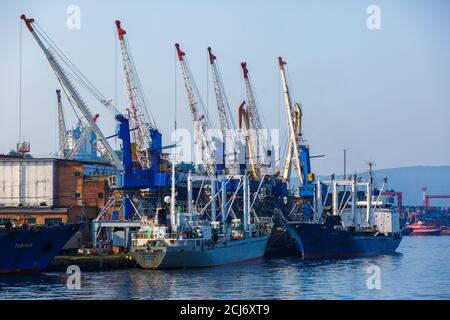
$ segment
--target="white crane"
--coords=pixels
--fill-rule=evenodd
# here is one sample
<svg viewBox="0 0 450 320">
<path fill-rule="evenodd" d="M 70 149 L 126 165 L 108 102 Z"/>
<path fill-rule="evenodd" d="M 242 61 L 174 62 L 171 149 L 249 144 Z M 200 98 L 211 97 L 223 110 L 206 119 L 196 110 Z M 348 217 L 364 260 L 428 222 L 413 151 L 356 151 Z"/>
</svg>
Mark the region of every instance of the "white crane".
<svg viewBox="0 0 450 320">
<path fill-rule="evenodd" d="M 45 55 L 56 76 L 69 100 L 71 104 L 79 109 L 90 128 L 95 132 L 98 141 L 103 144 L 106 152 L 112 163 L 118 170 L 123 171 L 123 165 L 118 157 L 95 122 L 87 105 L 70 79 L 74 78 L 80 81 L 81 84 L 100 100 L 106 106 L 111 107 L 110 103 L 104 98 L 68 59 L 45 34 L 35 23 L 35 19 L 27 19 L 25 15 L 22 15 L 21 18 L 24 22 Z M 69 74 L 62 66 L 58 58 L 65 63 L 66 67 L 72 70 L 73 74 Z"/>
<path fill-rule="evenodd" d="M 213 141 L 210 135 L 211 126 L 197 87 L 185 57 L 185 53 L 180 49 L 180 45 L 177 43 L 175 45 L 182 72 L 185 87 L 193 123 L 195 138 L 195 142 L 201 154 L 202 162 L 205 167 L 206 175 L 213 176 L 215 172 L 215 151 L 213 145 Z M 202 115 L 199 109 L 199 104 L 204 112 Z"/>
<path fill-rule="evenodd" d="M 237 146 L 234 134 L 236 127 L 228 102 L 217 62 L 216 57 L 212 52 L 210 47 L 208 47 L 208 52 L 215 93 L 220 123 L 224 146 L 223 150 L 224 154 L 224 164 L 230 173 L 238 173 L 238 161 L 236 153 Z"/>
<path fill-rule="evenodd" d="M 136 155 L 143 169 L 146 169 L 150 167 L 150 159 L 148 150 L 150 143 L 149 128 L 156 128 L 155 122 L 150 115 L 145 95 L 133 59 L 129 46 L 125 30 L 121 26 L 121 22 L 116 20 L 117 31 L 122 53 L 123 67 L 127 90 L 128 102 L 128 114 L 130 122 L 130 126 L 134 129 L 131 133 L 132 142 L 136 143 Z"/>
<path fill-rule="evenodd" d="M 81 147 L 88 137 L 88 128 L 90 127 L 84 125 L 80 121 L 80 127 L 82 128 L 80 136 L 72 146 L 72 147 L 69 151 L 69 144 L 67 136 L 67 128 L 66 128 L 64 112 L 62 104 L 61 95 L 61 90 L 57 89 L 56 91 L 57 95 L 58 115 L 58 134 L 59 142 L 58 157 L 64 159 L 73 160 L 77 155 Z M 95 122 L 98 118 L 99 114 L 96 114 L 93 119 Z"/>
<path fill-rule="evenodd" d="M 81 125 L 82 129 L 80 136 L 76 141 L 72 148 L 66 156 L 66 159 L 71 160 L 75 159 L 81 147 L 86 140 L 87 139 L 89 139 L 88 135 L 90 131 L 88 126 L 83 126 L 80 122 L 80 127 Z M 95 114 L 93 118 L 94 122 L 96 122 L 99 116 L 99 114 Z"/>
<path fill-rule="evenodd" d="M 68 146 L 67 137 L 67 132 L 64 115 L 61 99 L 60 89 L 57 89 L 56 92 L 57 96 L 58 116 L 58 135 L 59 141 L 58 157 L 62 158 L 64 159 L 66 155 L 66 150 Z"/>
<path fill-rule="evenodd" d="M 302 139 L 300 127 L 301 115 L 301 109 L 297 103 L 294 108 L 288 86 L 284 67 L 286 63 L 280 56 L 279 59 L 279 65 L 283 88 L 285 101 L 285 107 L 288 125 L 289 135 L 289 142 L 283 172 L 283 178 L 290 182 L 292 162 L 299 178 L 301 186 L 304 184 L 300 159 L 300 144 L 302 143 Z"/>
</svg>

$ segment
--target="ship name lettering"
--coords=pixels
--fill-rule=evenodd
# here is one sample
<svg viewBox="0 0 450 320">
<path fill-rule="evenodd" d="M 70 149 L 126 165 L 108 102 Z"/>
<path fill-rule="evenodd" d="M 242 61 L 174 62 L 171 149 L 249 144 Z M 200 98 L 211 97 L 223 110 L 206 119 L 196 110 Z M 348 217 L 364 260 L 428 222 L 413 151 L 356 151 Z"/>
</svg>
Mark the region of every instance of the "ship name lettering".
<svg viewBox="0 0 450 320">
<path fill-rule="evenodd" d="M 34 245 L 31 243 L 16 243 L 15 246 L 15 248 L 30 248 Z"/>
</svg>

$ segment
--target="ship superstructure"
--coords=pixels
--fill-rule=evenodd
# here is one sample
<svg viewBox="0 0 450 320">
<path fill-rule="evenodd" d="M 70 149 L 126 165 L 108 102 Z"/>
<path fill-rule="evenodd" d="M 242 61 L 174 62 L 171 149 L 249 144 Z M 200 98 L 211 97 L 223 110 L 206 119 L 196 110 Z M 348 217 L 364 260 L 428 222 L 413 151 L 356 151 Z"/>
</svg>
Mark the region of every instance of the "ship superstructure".
<svg viewBox="0 0 450 320">
<path fill-rule="evenodd" d="M 314 216 L 313 221 L 291 221 L 287 223 L 288 232 L 296 241 L 298 247 L 304 259 L 319 258 L 332 258 L 376 255 L 393 253 L 401 242 L 400 218 L 398 213 L 392 209 L 388 203 L 383 202 L 382 195 L 386 180 L 380 190 L 373 190 L 373 178 L 371 169 L 368 181 L 362 181 L 354 176 L 349 179 L 339 180 L 334 178 L 329 181 L 317 181 L 315 197 Z"/>
</svg>

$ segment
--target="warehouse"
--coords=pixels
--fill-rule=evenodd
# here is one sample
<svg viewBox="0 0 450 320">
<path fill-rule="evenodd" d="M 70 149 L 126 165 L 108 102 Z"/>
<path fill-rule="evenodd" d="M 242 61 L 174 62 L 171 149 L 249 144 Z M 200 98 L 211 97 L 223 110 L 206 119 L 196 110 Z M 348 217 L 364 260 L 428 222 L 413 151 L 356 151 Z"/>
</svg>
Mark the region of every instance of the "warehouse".
<svg viewBox="0 0 450 320">
<path fill-rule="evenodd" d="M 0 156 L 0 223 L 11 222 L 29 224 L 56 224 L 74 221 L 84 221 L 86 226 L 83 238 L 88 240 L 90 236 L 90 223 L 97 215 L 104 206 L 109 196 L 108 176 L 116 174 L 115 169 L 106 163 L 98 161 L 83 161 L 52 158 L 26 158 L 11 156 Z"/>
</svg>

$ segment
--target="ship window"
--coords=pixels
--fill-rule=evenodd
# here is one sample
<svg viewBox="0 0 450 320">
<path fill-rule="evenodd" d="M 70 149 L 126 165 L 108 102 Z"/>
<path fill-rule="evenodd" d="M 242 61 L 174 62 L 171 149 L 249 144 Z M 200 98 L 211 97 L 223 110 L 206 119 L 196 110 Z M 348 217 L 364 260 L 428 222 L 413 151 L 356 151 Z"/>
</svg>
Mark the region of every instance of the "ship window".
<svg viewBox="0 0 450 320">
<path fill-rule="evenodd" d="M 28 218 L 27 220 L 27 224 L 30 225 L 35 225 L 36 223 L 36 218 Z"/>
<path fill-rule="evenodd" d="M 75 193 L 75 198 L 80 198 L 81 196 L 82 195 L 78 192 Z"/>
<path fill-rule="evenodd" d="M 10 222 L 10 218 L 0 218 L 0 224 L 4 224 Z"/>
<path fill-rule="evenodd" d="M 76 171 L 75 173 L 74 171 L 74 176 L 81 176 L 81 172 Z"/>
<path fill-rule="evenodd" d="M 99 194 L 98 192 L 98 198 L 101 198 L 102 199 L 104 195 L 103 194 L 101 191 Z"/>
<path fill-rule="evenodd" d="M 50 226 L 54 225 L 58 225 L 62 223 L 62 218 L 45 218 L 45 225 L 50 225 Z"/>
</svg>

